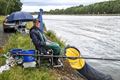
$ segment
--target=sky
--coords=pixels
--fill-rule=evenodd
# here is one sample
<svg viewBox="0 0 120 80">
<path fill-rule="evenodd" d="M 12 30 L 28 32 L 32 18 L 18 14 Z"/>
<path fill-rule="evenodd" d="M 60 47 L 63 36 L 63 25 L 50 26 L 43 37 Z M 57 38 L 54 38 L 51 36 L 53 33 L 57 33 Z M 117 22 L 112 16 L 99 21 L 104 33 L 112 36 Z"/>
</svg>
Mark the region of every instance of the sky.
<svg viewBox="0 0 120 80">
<path fill-rule="evenodd" d="M 110 1 L 108 0 L 21 0 L 22 4 L 23 2 L 22 11 L 33 12 L 39 11 L 40 7 L 41 8 L 45 11 L 48 11 L 52 9 L 52 10 L 57 9 L 63 9 L 74 6 L 77 6 L 81 4 L 86 5 L 92 4 L 97 2 Z"/>
</svg>

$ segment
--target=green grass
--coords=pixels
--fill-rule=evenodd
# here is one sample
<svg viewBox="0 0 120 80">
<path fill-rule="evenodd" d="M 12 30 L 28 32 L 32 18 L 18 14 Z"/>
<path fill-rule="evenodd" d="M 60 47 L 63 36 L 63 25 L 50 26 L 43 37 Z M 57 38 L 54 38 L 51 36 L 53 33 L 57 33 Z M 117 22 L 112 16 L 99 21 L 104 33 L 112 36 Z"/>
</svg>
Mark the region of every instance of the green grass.
<svg viewBox="0 0 120 80">
<path fill-rule="evenodd" d="M 25 69 L 20 66 L 16 66 L 12 68 L 8 71 L 6 71 L 1 74 L 0 75 L 0 80 L 58 80 L 58 74 L 57 74 L 53 71 L 52 70 L 52 69 L 45 67 L 35 68 L 31 68 Z M 16 34 L 12 34 L 9 38 L 8 42 L 5 44 L 3 48 L 4 48 L 4 53 L 8 52 L 10 49 L 14 48 L 29 49 L 35 49 L 33 44 L 32 43 L 30 38 L 29 35 L 26 34 L 26 35 L 21 34 L 17 33 Z M 47 37 L 50 37 L 48 38 L 60 44 L 61 48 L 62 47 L 64 46 L 64 42 L 60 41 L 56 36 L 54 32 L 48 31 L 46 34 Z M 0 66 L 5 64 L 5 58 L 0 58 Z"/>
<path fill-rule="evenodd" d="M 12 68 L 11 69 L 11 70 L 3 72 L 4 73 L 0 74 L 0 80 L 57 80 L 57 77 L 56 79 L 55 74 L 53 74 L 51 69 L 47 68 L 42 68 L 44 67 L 38 68 L 29 68 L 25 69 L 20 67 L 21 66 L 17 66 Z"/>
<path fill-rule="evenodd" d="M 5 18 L 5 16 L 0 16 L 0 24 L 2 24 L 2 23 Z"/>
<path fill-rule="evenodd" d="M 29 22 L 27 22 L 26 27 L 28 29 L 29 29 L 33 26 L 33 22 L 31 21 Z"/>
<path fill-rule="evenodd" d="M 15 33 L 17 34 L 12 34 L 9 38 L 8 42 L 4 45 L 4 53 L 5 53 L 11 49 L 11 48 L 15 48 L 28 49 L 35 49 L 33 44 L 28 34 L 23 34 Z M 61 41 L 60 39 L 56 37 L 56 34 L 52 31 L 47 31 L 46 36 L 51 40 L 58 43 L 62 48 L 65 46 L 65 42 Z"/>
<path fill-rule="evenodd" d="M 57 42 L 63 49 L 65 46 L 65 42 L 60 39 L 61 38 L 55 37 L 57 36 L 54 32 L 49 30 L 49 31 L 46 32 L 48 33 L 45 33 L 47 37 L 48 38 L 52 41 Z"/>
<path fill-rule="evenodd" d="M 34 45 L 33 45 L 29 36 L 30 35 L 26 35 L 17 33 L 18 34 L 12 34 L 9 39 L 7 43 L 6 43 L 4 47 L 4 51 L 5 53 L 11 49 L 11 48 L 15 48 L 28 49 L 34 49 Z"/>
</svg>

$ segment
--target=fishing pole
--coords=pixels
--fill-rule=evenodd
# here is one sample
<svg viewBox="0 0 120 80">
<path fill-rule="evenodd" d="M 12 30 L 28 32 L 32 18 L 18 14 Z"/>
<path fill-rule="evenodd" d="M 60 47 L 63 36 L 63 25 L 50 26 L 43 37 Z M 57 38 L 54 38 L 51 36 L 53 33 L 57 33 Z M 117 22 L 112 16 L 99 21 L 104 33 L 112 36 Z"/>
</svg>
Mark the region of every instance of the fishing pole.
<svg viewBox="0 0 120 80">
<path fill-rule="evenodd" d="M 75 60 L 76 59 L 85 59 L 98 60 L 102 60 L 115 61 L 120 61 L 120 59 L 116 59 L 108 58 L 102 58 L 88 57 L 70 57 L 64 56 L 50 55 L 45 55 L 39 54 L 35 55 L 31 54 L 11 54 L 14 56 L 29 56 L 38 57 L 42 57 L 55 58 L 66 58 Z M 4 56 L 3 57 L 6 55 L 5 54 L 1 54 L 0 57 Z"/>
<path fill-rule="evenodd" d="M 88 59 L 101 60 L 105 60 L 116 61 L 120 61 L 120 59 L 116 59 L 108 58 L 100 58 L 88 57 L 72 57 L 62 56 L 50 55 L 37 55 L 40 57 L 50 57 L 63 58 L 74 59 L 72 60 L 79 59 Z"/>
</svg>

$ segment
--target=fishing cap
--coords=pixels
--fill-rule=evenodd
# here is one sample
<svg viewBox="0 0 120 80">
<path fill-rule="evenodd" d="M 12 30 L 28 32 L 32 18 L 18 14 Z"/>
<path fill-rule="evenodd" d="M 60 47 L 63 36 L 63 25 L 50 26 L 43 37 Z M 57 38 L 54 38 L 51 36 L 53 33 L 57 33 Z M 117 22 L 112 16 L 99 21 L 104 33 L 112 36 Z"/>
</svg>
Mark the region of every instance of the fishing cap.
<svg viewBox="0 0 120 80">
<path fill-rule="evenodd" d="M 33 21 L 33 23 L 36 23 L 38 21 L 39 22 L 41 21 L 37 18 L 34 18 Z"/>
</svg>

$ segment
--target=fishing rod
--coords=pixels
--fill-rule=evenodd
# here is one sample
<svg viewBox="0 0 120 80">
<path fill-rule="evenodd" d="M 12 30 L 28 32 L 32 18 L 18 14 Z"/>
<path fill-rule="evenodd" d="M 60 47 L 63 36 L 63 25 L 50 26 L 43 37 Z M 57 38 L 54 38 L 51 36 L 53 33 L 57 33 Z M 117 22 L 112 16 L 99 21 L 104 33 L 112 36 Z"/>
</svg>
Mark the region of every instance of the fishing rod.
<svg viewBox="0 0 120 80">
<path fill-rule="evenodd" d="M 39 55 L 37 56 L 44 57 L 50 57 L 63 58 L 74 59 L 72 60 L 79 59 L 88 59 L 101 60 L 107 60 L 116 61 L 120 61 L 120 59 L 116 59 L 108 58 L 101 58 L 89 57 L 72 57 L 62 56 L 50 55 Z"/>
<path fill-rule="evenodd" d="M 38 57 L 42 57 L 55 58 L 66 58 L 75 60 L 76 59 L 85 59 L 98 60 L 102 60 L 115 61 L 120 61 L 120 59 L 116 59 L 108 58 L 102 58 L 88 57 L 71 57 L 73 56 L 70 57 L 64 56 L 50 55 L 45 55 L 39 54 L 35 55 L 31 54 L 11 54 L 14 56 L 29 56 Z M 6 58 L 5 54 L 0 54 L 0 57 L 4 57 L 5 56 Z"/>
</svg>

